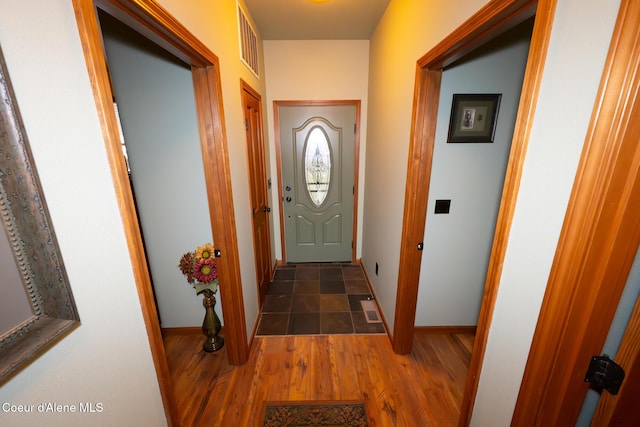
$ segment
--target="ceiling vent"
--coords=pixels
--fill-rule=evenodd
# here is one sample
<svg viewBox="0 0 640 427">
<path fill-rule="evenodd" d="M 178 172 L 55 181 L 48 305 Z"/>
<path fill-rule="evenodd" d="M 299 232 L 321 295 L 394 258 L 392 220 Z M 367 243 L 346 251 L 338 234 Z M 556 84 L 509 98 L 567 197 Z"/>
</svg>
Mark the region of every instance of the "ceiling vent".
<svg viewBox="0 0 640 427">
<path fill-rule="evenodd" d="M 259 78 L 258 53 L 258 42 L 256 33 L 241 7 L 238 4 L 238 14 L 241 61 Z"/>
</svg>

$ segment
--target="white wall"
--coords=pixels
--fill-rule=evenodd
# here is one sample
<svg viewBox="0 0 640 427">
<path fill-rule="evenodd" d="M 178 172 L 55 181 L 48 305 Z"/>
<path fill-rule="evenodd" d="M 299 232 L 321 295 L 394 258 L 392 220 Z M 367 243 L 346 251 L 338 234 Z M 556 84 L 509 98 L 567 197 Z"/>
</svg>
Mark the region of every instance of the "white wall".
<svg viewBox="0 0 640 427">
<path fill-rule="evenodd" d="M 602 72 L 620 2 L 616 0 L 608 2 L 593 0 L 562 0 L 558 2 L 548 54 L 530 139 L 493 317 L 472 420 L 472 426 L 509 426 L 520 385 L 561 228 Z"/>
<path fill-rule="evenodd" d="M 199 131 L 196 112 L 192 73 L 189 67 L 135 31 L 108 15 L 101 13 L 101 27 L 114 91 L 121 119 L 143 235 L 162 327 L 188 327 L 202 325 L 204 314 L 201 298 L 178 269 L 178 261 L 185 252 L 192 251 L 202 244 L 213 241 L 212 237 Z M 215 310 L 221 318 L 221 304 L 216 304 Z"/>
<path fill-rule="evenodd" d="M 158 0 L 158 2 L 179 20 L 184 25 L 219 58 L 226 133 L 228 146 L 239 257 L 241 272 L 247 335 L 248 339 L 258 317 L 258 301 L 251 217 L 249 173 L 244 121 L 242 106 L 240 79 L 244 80 L 265 98 L 265 77 L 263 72 L 258 80 L 240 60 L 237 21 L 236 0 L 193 0 L 189 1 L 177 0 Z M 263 52 L 259 48 L 260 69 L 264 70 Z M 258 46 L 262 42 L 259 37 Z M 264 139 L 268 143 L 267 134 Z"/>
<path fill-rule="evenodd" d="M 271 236 L 275 238 L 275 257 L 282 260 L 282 251 L 280 239 L 280 199 L 277 193 L 278 182 L 274 128 L 274 116 L 273 101 L 288 100 L 361 100 L 361 115 L 359 184 L 357 246 L 356 257 L 360 259 L 362 248 L 362 218 L 364 193 L 363 188 L 365 170 L 364 155 L 366 149 L 367 127 L 369 40 L 321 40 L 279 41 L 269 40 L 264 42 L 266 76 L 267 80 L 267 109 L 269 140 L 274 141 L 269 147 L 270 167 L 272 181 L 271 202 L 274 223 Z"/>
<path fill-rule="evenodd" d="M 60 0 L 0 0 L 0 40 L 48 207 L 81 321 L 81 325 L 22 371 L 0 387 L 0 403 L 35 405 L 44 402 L 77 405 L 81 402 L 103 403 L 104 411 L 96 414 L 60 413 L 8 414 L 0 411 L 0 425 L 120 426 L 125 425 L 154 426 L 166 425 L 165 417 L 134 280 L 132 269 L 100 127 L 71 2 Z"/>
<path fill-rule="evenodd" d="M 532 29 L 532 21 L 527 21 L 469 56 L 462 62 L 444 71 L 442 77 L 428 205 L 415 325 L 420 326 L 461 326 L 476 325 L 482 297 L 512 137 Z M 477 93 L 502 94 L 493 143 L 447 143 L 452 100 L 454 93 L 462 94 Z M 450 214 L 434 214 L 435 199 L 451 199 Z"/>
<path fill-rule="evenodd" d="M 392 330 L 394 325 L 401 232 L 403 216 L 408 153 L 416 67 L 416 61 L 431 48 L 487 2 L 486 0 L 470 0 L 465 2 L 465 7 L 438 0 L 413 0 L 409 1 L 391 1 L 370 40 L 369 91 L 369 109 L 366 154 L 363 159 L 367 170 L 364 185 L 362 259 L 376 293 L 380 306 Z M 380 266 L 378 275 L 374 275 L 376 262 Z"/>
</svg>

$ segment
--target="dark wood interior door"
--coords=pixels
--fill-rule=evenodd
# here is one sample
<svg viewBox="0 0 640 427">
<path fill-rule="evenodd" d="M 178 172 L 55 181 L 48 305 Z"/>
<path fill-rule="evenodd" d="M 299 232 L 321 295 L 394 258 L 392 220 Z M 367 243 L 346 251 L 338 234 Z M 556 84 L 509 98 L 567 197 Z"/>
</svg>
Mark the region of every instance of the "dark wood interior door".
<svg viewBox="0 0 640 427">
<path fill-rule="evenodd" d="M 271 275 L 271 260 L 270 239 L 268 195 L 262 121 L 262 114 L 260 96 L 247 85 L 243 83 L 243 99 L 249 167 L 251 200 L 253 235 L 256 270 L 256 278 L 260 296 L 259 301 L 261 306 L 266 294 Z"/>
</svg>

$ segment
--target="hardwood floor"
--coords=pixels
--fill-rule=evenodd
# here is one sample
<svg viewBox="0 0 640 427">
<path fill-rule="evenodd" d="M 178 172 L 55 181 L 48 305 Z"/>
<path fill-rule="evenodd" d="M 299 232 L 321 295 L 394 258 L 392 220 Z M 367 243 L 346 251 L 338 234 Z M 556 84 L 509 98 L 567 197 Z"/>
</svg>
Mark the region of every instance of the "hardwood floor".
<svg viewBox="0 0 640 427">
<path fill-rule="evenodd" d="M 416 335 L 411 354 L 404 356 L 393 354 L 387 335 L 336 335 L 255 337 L 248 362 L 241 366 L 230 366 L 224 349 L 215 354 L 207 354 L 201 351 L 202 335 L 169 335 L 165 337 L 165 348 L 176 393 L 181 426 L 230 426 L 234 427 L 259 426 L 264 401 L 301 400 L 361 400 L 365 402 L 370 426 L 435 427 L 453 426 L 457 424 L 474 335 L 470 334 L 451 335 L 447 334 Z"/>
</svg>

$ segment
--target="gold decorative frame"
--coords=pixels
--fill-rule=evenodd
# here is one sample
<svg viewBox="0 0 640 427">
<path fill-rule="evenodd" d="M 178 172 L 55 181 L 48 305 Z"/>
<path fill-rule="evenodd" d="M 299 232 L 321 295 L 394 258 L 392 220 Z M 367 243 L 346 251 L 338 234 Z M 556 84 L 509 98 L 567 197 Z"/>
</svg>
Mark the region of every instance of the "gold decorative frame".
<svg viewBox="0 0 640 427">
<path fill-rule="evenodd" d="M 3 54 L 0 49 L 0 221 L 5 232 L 33 314 L 26 320 L 0 333 L 0 384 L 5 381 L 41 354 L 50 346 L 79 324 L 79 318 L 48 212 L 43 194 L 8 74 Z"/>
</svg>

